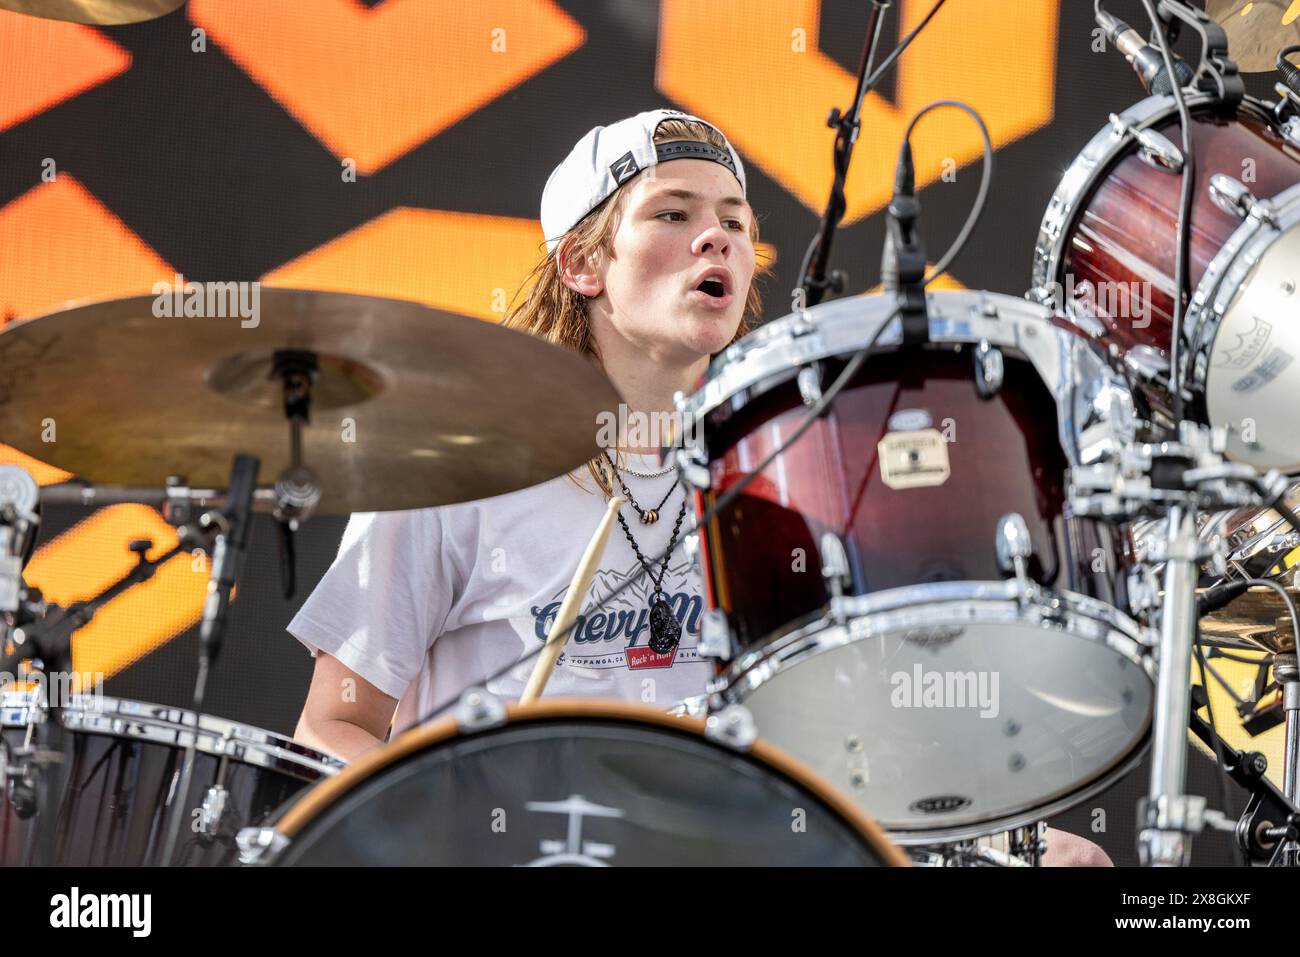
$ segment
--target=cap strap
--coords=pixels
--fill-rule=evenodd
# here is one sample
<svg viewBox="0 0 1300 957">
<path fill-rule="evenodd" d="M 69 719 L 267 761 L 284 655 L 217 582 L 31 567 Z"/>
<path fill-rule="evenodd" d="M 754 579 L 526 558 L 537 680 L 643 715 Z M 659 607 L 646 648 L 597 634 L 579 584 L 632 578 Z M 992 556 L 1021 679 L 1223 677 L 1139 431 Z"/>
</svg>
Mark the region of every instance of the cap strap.
<svg viewBox="0 0 1300 957">
<path fill-rule="evenodd" d="M 669 160 L 689 158 L 714 161 L 726 167 L 738 177 L 734 163 L 728 151 L 722 150 L 708 142 L 692 140 L 679 140 L 655 144 L 657 162 L 661 163 Z"/>
</svg>

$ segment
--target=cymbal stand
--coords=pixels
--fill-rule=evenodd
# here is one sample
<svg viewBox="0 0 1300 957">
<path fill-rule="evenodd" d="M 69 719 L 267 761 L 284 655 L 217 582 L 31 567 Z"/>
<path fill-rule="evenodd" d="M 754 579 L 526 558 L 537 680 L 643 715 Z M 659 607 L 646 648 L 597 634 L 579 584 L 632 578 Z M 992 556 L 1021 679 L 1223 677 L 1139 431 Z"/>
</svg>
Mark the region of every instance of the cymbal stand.
<svg viewBox="0 0 1300 957">
<path fill-rule="evenodd" d="M 1164 591 L 1156 649 L 1159 668 L 1157 683 L 1149 796 L 1139 804 L 1138 854 L 1144 866 L 1185 866 L 1189 863 L 1192 839 L 1205 825 L 1205 798 L 1186 794 L 1186 737 L 1191 704 L 1190 670 L 1197 627 L 1196 586 L 1201 562 L 1223 558 L 1214 545 L 1201 545 L 1196 524 L 1197 511 L 1233 508 L 1260 503 L 1260 484 L 1272 489 L 1281 478 L 1273 473 L 1263 478 L 1250 466 L 1227 463 L 1221 454 L 1225 436 L 1192 422 L 1181 422 L 1177 441 L 1129 445 L 1117 457 L 1073 471 L 1069 498 L 1074 513 L 1128 521 L 1139 517 L 1163 515 L 1166 519 L 1166 538 L 1153 543 L 1152 562 L 1165 562 Z"/>
</svg>

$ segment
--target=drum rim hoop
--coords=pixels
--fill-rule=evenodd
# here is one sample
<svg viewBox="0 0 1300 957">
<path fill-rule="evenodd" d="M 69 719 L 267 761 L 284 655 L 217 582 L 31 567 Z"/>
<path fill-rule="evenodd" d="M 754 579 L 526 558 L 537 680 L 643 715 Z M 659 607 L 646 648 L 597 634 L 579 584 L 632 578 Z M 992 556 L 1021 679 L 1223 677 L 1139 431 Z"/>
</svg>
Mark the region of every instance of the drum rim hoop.
<svg viewBox="0 0 1300 957">
<path fill-rule="evenodd" d="M 862 331 L 862 320 L 888 315 L 894 299 L 883 293 L 870 293 L 820 304 L 804 313 L 789 314 L 764 325 L 730 347 L 738 350 L 712 364 L 696 392 L 678 398 L 677 413 L 698 421 L 741 395 L 748 401 L 791 379 L 799 368 L 811 362 L 849 356 L 866 344 L 871 335 Z M 1044 343 L 1050 335 L 1071 336 L 1069 331 L 1052 326 L 1052 311 L 1029 299 L 983 289 L 952 289 L 927 292 L 933 343 L 938 346 L 976 344 L 986 339 L 989 345 L 1021 353 L 1054 395 L 1057 387 L 1053 372 L 1020 333 L 1023 323 L 1036 323 L 1030 336 L 1041 332 Z M 993 316 L 940 314 L 943 304 L 960 303 L 982 308 L 991 305 L 999 310 Z M 894 330 L 880 336 L 872 353 L 893 349 L 899 345 L 899 334 Z M 888 319 L 898 329 L 897 316 Z M 1053 355 L 1060 349 L 1046 347 Z"/>
<path fill-rule="evenodd" d="M 1130 152 L 1132 137 L 1115 138 L 1113 125 L 1108 124 L 1101 127 L 1076 155 L 1059 180 L 1042 218 L 1035 245 L 1031 281 L 1035 293 L 1058 281 L 1065 243 L 1074 226 L 1084 211 L 1081 200 L 1092 195 L 1100 181 L 1111 172 L 1116 161 Z M 1156 95 L 1141 99 L 1116 116 L 1141 130 L 1155 126 L 1177 115 L 1177 107 L 1171 95 Z M 1270 115 L 1264 101 L 1247 95 L 1237 109 L 1253 111 L 1262 119 Z M 1186 99 L 1188 111 L 1197 110 L 1218 101 L 1212 94 L 1198 93 Z"/>
<path fill-rule="evenodd" d="M 341 798 L 385 769 L 413 755 L 463 735 L 455 717 L 448 717 L 409 729 L 389 743 L 368 753 L 336 775 L 317 783 L 301 796 L 272 827 L 281 837 L 291 841 Z M 901 849 L 891 841 L 883 828 L 818 774 L 792 756 L 760 739 L 743 753 L 809 791 L 834 812 L 878 854 L 886 866 L 911 867 L 911 861 Z M 616 721 L 633 721 L 669 729 L 705 739 L 705 722 L 701 719 L 675 716 L 645 705 L 609 699 L 560 697 L 541 700 L 529 705 L 507 704 L 505 726 L 558 719 L 602 719 Z"/>
<path fill-rule="evenodd" d="M 136 699 L 90 693 L 73 695 L 73 704 L 63 706 L 65 728 L 68 732 L 102 735 L 166 747 L 184 748 L 186 743 L 165 741 L 127 728 L 119 731 L 111 726 L 116 721 L 175 731 L 178 736 L 199 726 L 194 747 L 197 753 L 288 774 L 308 782 L 337 773 L 345 764 L 337 758 L 286 736 L 246 723 L 205 713 L 195 722 L 193 710 Z M 31 691 L 11 691 L 0 692 L 0 717 L 15 711 L 23 717 L 22 723 L 0 723 L 0 727 L 25 727 L 31 710 Z M 100 703 L 94 708 L 84 707 L 85 700 L 96 700 Z"/>
<path fill-rule="evenodd" d="M 827 632 L 850 629 L 855 621 L 870 621 L 901 613 L 913 608 L 981 606 L 997 608 L 1018 606 L 1022 599 L 1032 605 L 1040 603 L 1021 592 L 1014 578 L 998 582 L 965 581 L 910 585 L 859 596 L 847 596 L 838 607 L 844 621 L 837 620 L 835 608 L 825 615 L 813 614 L 792 627 L 773 632 L 734 660 L 728 668 L 711 682 L 709 691 L 741 704 L 745 703 L 736 690 L 743 684 L 745 698 L 769 679 L 761 676 L 755 684 L 753 677 L 769 670 L 774 675 L 788 668 L 778 662 L 783 652 Z M 1096 599 L 1066 590 L 1039 588 L 1042 593 L 1058 600 L 1072 623 L 1075 618 L 1089 619 L 1105 629 L 1105 637 L 1099 639 L 1061 628 L 1060 632 L 1082 640 L 1099 641 L 1147 675 L 1154 685 L 1156 678 L 1154 659 L 1141 652 L 1154 646 L 1154 638 L 1145 628 L 1118 609 Z M 858 639 L 848 638 L 816 653 L 854 643 Z M 801 661 L 810 655 L 796 655 Z"/>
</svg>

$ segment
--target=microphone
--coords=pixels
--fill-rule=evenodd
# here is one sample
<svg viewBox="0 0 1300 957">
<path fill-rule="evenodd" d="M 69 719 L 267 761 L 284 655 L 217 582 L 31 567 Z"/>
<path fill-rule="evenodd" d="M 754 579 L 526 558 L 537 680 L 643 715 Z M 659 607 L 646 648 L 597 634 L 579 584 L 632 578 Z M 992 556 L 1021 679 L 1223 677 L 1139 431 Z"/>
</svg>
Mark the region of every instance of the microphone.
<svg viewBox="0 0 1300 957">
<path fill-rule="evenodd" d="M 21 572 L 30 559 L 36 541 L 36 531 L 40 521 L 38 484 L 26 470 L 16 465 L 0 465 L 0 648 L 8 640 L 10 623 L 19 624 L 18 616 L 24 608 L 24 600 L 28 592 Z"/>
<path fill-rule="evenodd" d="M 885 290 L 894 293 L 898 299 L 902 328 L 902 345 L 924 344 L 929 338 L 928 314 L 923 283 L 927 264 L 926 255 L 918 224 L 920 207 L 915 194 L 915 175 L 910 141 L 905 136 L 895 173 L 894 194 L 887 210 L 885 239 L 882 255 L 882 284 Z"/>
<path fill-rule="evenodd" d="M 1094 19 L 1129 62 L 1147 92 L 1154 95 L 1166 95 L 1172 93 L 1173 88 L 1160 50 L 1145 39 L 1126 22 L 1102 10 L 1098 10 Z M 1195 73 L 1189 64 L 1171 51 L 1170 56 L 1173 62 L 1179 87 L 1186 87 L 1194 81 Z"/>
<path fill-rule="evenodd" d="M 209 661 L 215 660 L 223 638 L 231 591 L 241 572 L 251 524 L 251 506 L 260 464 L 258 457 L 240 453 L 234 459 L 227 507 L 216 520 L 222 527 L 213 552 L 212 573 L 203 610 L 200 629 L 201 649 Z"/>
<path fill-rule="evenodd" d="M 888 219 L 881 263 L 882 286 L 886 292 L 898 292 L 900 282 L 898 251 L 898 241 L 894 236 L 898 230 L 894 227 L 903 218 L 909 226 L 914 222 L 919 212 L 919 204 L 915 197 L 915 177 L 910 142 L 905 141 L 901 149 L 895 175 L 894 193 L 887 210 Z"/>
<path fill-rule="evenodd" d="M 1196 597 L 1196 609 L 1198 618 L 1224 607 L 1243 594 L 1251 587 L 1249 582 L 1242 580 L 1232 580 L 1215 585 L 1207 589 Z"/>
</svg>

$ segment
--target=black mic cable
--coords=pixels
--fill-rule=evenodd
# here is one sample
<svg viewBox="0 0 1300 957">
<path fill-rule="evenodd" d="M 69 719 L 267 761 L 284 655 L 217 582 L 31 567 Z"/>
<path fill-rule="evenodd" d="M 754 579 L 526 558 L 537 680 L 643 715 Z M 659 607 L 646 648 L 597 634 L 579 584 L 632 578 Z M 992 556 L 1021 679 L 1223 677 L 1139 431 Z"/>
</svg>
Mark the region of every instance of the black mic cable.
<svg viewBox="0 0 1300 957">
<path fill-rule="evenodd" d="M 1276 68 L 1281 75 L 1286 86 L 1300 97 L 1300 69 L 1286 58 L 1300 51 L 1300 44 L 1284 47 L 1278 54 L 1276 60 Z"/>
</svg>

